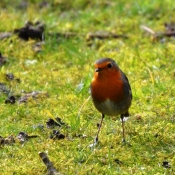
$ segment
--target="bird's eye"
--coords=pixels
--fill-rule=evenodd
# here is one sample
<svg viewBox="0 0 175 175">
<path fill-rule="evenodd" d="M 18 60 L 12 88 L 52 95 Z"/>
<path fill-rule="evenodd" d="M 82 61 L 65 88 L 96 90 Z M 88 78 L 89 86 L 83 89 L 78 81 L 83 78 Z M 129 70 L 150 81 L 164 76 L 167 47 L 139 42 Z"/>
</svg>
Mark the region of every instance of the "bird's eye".
<svg viewBox="0 0 175 175">
<path fill-rule="evenodd" d="M 108 68 L 112 68 L 112 64 L 110 62 L 107 66 Z"/>
</svg>

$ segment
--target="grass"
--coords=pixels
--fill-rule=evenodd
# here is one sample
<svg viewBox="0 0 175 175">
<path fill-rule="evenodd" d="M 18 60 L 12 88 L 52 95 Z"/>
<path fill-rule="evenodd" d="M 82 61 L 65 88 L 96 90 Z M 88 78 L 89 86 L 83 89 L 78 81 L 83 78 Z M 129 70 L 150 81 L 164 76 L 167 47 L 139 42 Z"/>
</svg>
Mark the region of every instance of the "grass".
<svg viewBox="0 0 175 175">
<path fill-rule="evenodd" d="M 38 135 L 39 137 L 30 139 L 23 144 L 17 142 L 12 145 L 0 146 L 0 168 L 2 174 L 46 174 L 46 168 L 38 156 L 38 151 L 45 151 L 57 169 L 64 174 L 134 174 L 138 175 L 143 174 L 169 175 L 175 172 L 175 94 L 174 39 L 168 39 L 163 43 L 159 41 L 155 42 L 139 28 L 143 23 L 156 31 L 164 31 L 164 22 L 171 22 L 175 16 L 174 6 L 175 2 L 169 0 L 163 1 L 159 0 L 139 2 L 122 0 L 118 2 L 76 0 L 71 2 L 67 1 L 54 1 L 47 7 L 40 9 L 37 1 L 30 1 L 26 10 L 17 8 L 20 1 L 11 1 L 3 0 L 1 4 L 0 19 L 0 32 L 12 31 L 13 29 L 22 27 L 27 20 L 35 21 L 39 20 L 46 24 L 46 39 L 41 52 L 37 53 L 33 51 L 32 47 L 36 40 L 24 41 L 15 36 L 0 41 L 0 52 L 8 58 L 8 62 L 0 68 L 0 82 L 5 84 L 10 90 L 10 95 L 21 95 L 26 92 L 40 91 L 50 96 L 41 95 L 38 99 L 30 99 L 26 104 L 4 104 L 8 96 L 0 91 L 0 136 L 5 137 L 12 135 L 17 136 L 20 131 L 24 131 L 31 135 Z M 121 122 L 117 119 L 106 117 L 100 135 L 100 143 L 93 151 L 87 146 L 92 143 L 97 130 L 96 125 L 100 120 L 100 114 L 94 107 L 91 100 L 85 103 L 89 96 L 89 87 L 93 74 L 93 62 L 100 57 L 112 57 L 127 75 L 131 84 L 133 95 L 133 101 L 130 109 L 131 117 L 126 123 L 126 139 L 129 144 L 122 145 Z M 56 118 L 58 115 L 70 128 L 62 127 L 61 132 L 67 137 L 62 140 L 53 140 L 49 138 L 52 129 L 46 128 L 46 121 L 50 118 Z M 89 44 L 86 40 L 87 33 L 101 30 L 127 35 L 128 39 L 114 39 L 100 40 L 96 39 Z M 77 36 L 69 39 L 50 37 L 48 32 L 70 32 L 77 32 Z M 13 73 L 15 77 L 20 79 L 20 83 L 15 80 L 7 81 L 4 74 Z M 167 160 L 171 168 L 166 168 L 161 165 Z M 35 60 L 34 64 L 28 64 L 31 60 Z M 44 125 L 44 129 L 37 127 L 39 125 Z"/>
</svg>

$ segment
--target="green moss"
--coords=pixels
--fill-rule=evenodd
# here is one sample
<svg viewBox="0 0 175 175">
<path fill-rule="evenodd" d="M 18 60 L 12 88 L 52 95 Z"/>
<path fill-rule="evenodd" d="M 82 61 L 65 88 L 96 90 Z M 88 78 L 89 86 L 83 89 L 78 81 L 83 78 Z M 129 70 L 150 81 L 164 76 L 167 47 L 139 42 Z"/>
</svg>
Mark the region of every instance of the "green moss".
<svg viewBox="0 0 175 175">
<path fill-rule="evenodd" d="M 174 19 L 174 2 L 169 0 L 163 1 L 158 0 L 139 2 L 122 0 L 118 2 L 76 0 L 70 3 L 66 1 L 52 1 L 41 10 L 37 1 L 30 1 L 26 10 L 18 8 L 20 1 L 13 2 L 3 0 L 0 7 L 0 32 L 10 32 L 17 28 L 22 27 L 26 21 L 41 21 L 46 24 L 45 39 L 45 44 L 41 46 L 41 52 L 35 52 L 32 47 L 36 42 L 32 40 L 24 41 L 15 36 L 0 41 L 0 53 L 8 58 L 7 63 L 0 68 L 0 82 L 5 84 L 10 91 L 7 95 L 0 91 L 0 136 L 5 137 L 12 135 L 17 136 L 20 131 L 24 131 L 31 135 L 38 135 L 37 138 L 30 139 L 22 145 L 18 142 L 12 145 L 0 146 L 0 168 L 3 174 L 44 174 L 46 169 L 38 155 L 38 151 L 45 151 L 57 169 L 64 174 L 138 174 L 173 174 L 175 163 L 174 149 L 175 145 L 174 139 L 175 121 L 175 107 L 174 47 L 174 39 L 167 39 L 163 44 L 159 41 L 155 42 L 144 31 L 140 29 L 140 25 L 144 24 L 156 31 L 164 31 L 164 23 Z M 96 124 L 101 120 L 101 115 L 94 107 L 89 97 L 89 87 L 93 74 L 93 62 L 100 57 L 112 57 L 127 75 L 130 81 L 133 93 L 133 101 L 130 109 L 131 117 L 126 123 L 126 137 L 128 144 L 121 144 L 121 120 L 106 117 L 100 135 L 100 143 L 93 151 L 88 146 L 93 142 L 97 129 Z M 69 127 L 63 126 L 60 131 L 67 137 L 63 140 L 53 140 L 48 137 L 53 130 L 46 128 L 46 121 L 50 118 L 60 117 Z M 88 32 L 105 31 L 128 36 L 128 40 L 123 38 L 102 40 L 96 39 L 88 43 L 86 39 Z M 37 98 L 30 97 L 26 103 L 5 104 L 5 100 L 11 95 L 20 96 L 37 91 L 41 93 Z M 78 36 L 67 39 L 54 37 L 48 33 L 58 33 L 73 32 Z M 15 79 L 9 82 L 4 75 L 8 73 L 14 73 Z M 163 161 L 168 161 L 172 168 L 166 168 L 162 166 Z M 43 124 L 45 129 L 40 128 Z M 20 79 L 19 83 L 16 79 Z"/>
</svg>

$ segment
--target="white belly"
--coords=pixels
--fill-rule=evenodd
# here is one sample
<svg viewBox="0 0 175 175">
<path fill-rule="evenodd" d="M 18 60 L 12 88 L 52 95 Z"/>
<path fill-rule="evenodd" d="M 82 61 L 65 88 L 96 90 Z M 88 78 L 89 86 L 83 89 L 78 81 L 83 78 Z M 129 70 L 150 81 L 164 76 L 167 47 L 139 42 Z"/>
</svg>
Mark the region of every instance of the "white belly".
<svg viewBox="0 0 175 175">
<path fill-rule="evenodd" d="M 120 114 L 121 113 L 120 106 L 119 104 L 119 107 L 114 104 L 116 103 L 111 102 L 108 98 L 105 102 L 98 104 L 100 105 L 95 104 L 96 108 L 102 113 L 109 116 L 116 116 Z"/>
</svg>

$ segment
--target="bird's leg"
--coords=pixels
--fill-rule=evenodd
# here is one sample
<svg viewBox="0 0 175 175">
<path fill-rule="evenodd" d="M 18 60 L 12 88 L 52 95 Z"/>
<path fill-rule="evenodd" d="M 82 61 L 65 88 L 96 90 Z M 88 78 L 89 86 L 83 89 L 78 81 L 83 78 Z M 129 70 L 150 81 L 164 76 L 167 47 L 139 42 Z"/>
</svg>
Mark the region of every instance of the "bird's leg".
<svg viewBox="0 0 175 175">
<path fill-rule="evenodd" d="M 125 134 L 124 121 L 124 116 L 125 118 L 124 114 L 121 114 L 122 128 L 122 142 L 126 142 L 125 138 Z"/>
<path fill-rule="evenodd" d="M 100 122 L 97 133 L 96 137 L 94 141 L 96 144 L 98 141 L 98 137 L 102 124 L 103 120 L 105 116 L 106 115 L 102 114 L 101 122 Z"/>
</svg>

